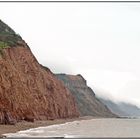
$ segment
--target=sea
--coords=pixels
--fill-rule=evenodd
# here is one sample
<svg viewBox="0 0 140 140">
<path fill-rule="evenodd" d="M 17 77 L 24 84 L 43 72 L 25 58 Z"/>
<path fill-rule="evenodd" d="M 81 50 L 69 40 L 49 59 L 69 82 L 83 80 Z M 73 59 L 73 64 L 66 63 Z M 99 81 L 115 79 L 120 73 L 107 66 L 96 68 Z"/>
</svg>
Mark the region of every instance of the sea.
<svg viewBox="0 0 140 140">
<path fill-rule="evenodd" d="M 14 133 L 3 134 L 7 137 L 10 138 L 140 138 L 140 119 L 113 118 L 99 118 L 101 119 L 96 119 L 84 120 L 69 122 L 62 124 L 53 125 L 49 126 L 43 127 L 34 128 Z"/>
</svg>

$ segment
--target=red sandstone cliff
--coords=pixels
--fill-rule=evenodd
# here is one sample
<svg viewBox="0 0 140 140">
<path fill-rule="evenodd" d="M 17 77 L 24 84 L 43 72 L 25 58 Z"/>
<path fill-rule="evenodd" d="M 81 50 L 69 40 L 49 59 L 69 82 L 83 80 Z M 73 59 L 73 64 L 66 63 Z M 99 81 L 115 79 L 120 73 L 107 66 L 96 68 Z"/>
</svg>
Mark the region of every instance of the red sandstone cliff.
<svg viewBox="0 0 140 140">
<path fill-rule="evenodd" d="M 3 123 L 5 118 L 5 113 L 9 116 L 11 120 L 21 120 L 25 118 L 46 119 L 51 119 L 71 117 L 77 117 L 78 115 L 77 109 L 75 104 L 74 99 L 70 94 L 68 90 L 59 82 L 49 70 L 47 71 L 43 69 L 32 54 L 29 48 L 17 46 L 18 47 L 3 49 L 3 55 L 0 59 L 0 122 Z"/>
<path fill-rule="evenodd" d="M 17 46 L 4 48 L 1 50 L 0 61 L 0 123 L 4 124 L 13 122 L 21 120 L 26 120 L 33 121 L 33 119 L 54 119 L 59 118 L 78 117 L 79 115 L 73 96 L 69 92 L 64 86 L 53 74 L 49 69 L 47 71 L 43 68 L 40 65 L 29 49 L 26 44 L 21 41 L 15 45 Z"/>
</svg>

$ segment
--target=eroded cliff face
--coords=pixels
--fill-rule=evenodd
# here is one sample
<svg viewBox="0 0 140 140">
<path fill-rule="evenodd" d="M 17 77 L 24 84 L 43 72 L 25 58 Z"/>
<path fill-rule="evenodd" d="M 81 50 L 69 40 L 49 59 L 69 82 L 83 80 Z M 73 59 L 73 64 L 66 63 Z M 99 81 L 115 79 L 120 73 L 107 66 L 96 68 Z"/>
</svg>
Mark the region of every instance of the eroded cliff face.
<svg viewBox="0 0 140 140">
<path fill-rule="evenodd" d="M 107 106 L 102 103 L 96 96 L 92 89 L 91 88 L 87 86 L 86 80 L 80 75 L 72 75 L 60 74 L 56 74 L 56 77 L 64 83 L 65 85 L 70 91 L 75 98 L 79 111 L 81 116 L 88 116 L 103 117 L 117 117 L 117 115 L 116 115 L 109 110 Z"/>
<path fill-rule="evenodd" d="M 51 71 L 47 71 L 43 69 L 32 54 L 29 48 L 17 46 L 13 48 L 7 48 L 3 50 L 3 55 L 0 59 L 0 122 L 3 123 L 4 121 L 4 112 L 8 113 L 11 120 L 21 120 L 25 118 L 46 119 L 66 118 L 69 117 L 78 117 L 78 112 L 75 103 L 74 99 L 69 92 L 60 81 L 55 78 Z"/>
<path fill-rule="evenodd" d="M 39 120 L 50 119 L 65 118 L 74 117 L 78 117 L 79 115 L 73 96 L 70 93 L 64 86 L 54 75 L 49 69 L 45 70 L 38 62 L 27 45 L 23 40 L 17 41 L 19 42 L 14 43 L 14 47 L 12 47 L 8 44 L 6 44 L 6 48 L 3 44 L 4 40 L 3 38 L 0 51 L 0 124 L 11 124 L 21 120 L 33 121 L 35 119 Z M 1 33 L 0 40 L 1 41 L 2 34 Z M 8 41 L 8 38 L 5 39 Z"/>
</svg>

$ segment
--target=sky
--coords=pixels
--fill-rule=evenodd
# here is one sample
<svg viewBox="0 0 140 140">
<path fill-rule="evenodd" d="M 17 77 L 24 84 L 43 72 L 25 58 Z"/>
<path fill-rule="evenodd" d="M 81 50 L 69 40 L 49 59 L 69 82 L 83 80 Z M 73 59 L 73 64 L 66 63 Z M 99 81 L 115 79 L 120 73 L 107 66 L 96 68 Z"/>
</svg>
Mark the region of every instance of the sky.
<svg viewBox="0 0 140 140">
<path fill-rule="evenodd" d="M 39 62 L 40 63 L 50 68 L 55 73 L 82 74 L 87 81 L 87 83 L 95 92 L 99 96 L 119 101 L 123 101 L 135 103 L 136 105 L 140 106 L 140 41 L 140 3 L 124 3 L 119 3 L 0 3 L 0 18 L 11 27 L 19 34 L 20 34 L 30 47 L 33 53 Z"/>
</svg>

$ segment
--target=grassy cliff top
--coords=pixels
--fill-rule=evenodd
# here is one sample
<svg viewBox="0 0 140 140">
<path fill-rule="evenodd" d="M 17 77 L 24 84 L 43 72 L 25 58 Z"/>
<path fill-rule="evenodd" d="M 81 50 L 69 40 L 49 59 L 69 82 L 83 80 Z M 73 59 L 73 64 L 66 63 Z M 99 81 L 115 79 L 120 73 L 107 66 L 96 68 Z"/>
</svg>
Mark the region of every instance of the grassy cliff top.
<svg viewBox="0 0 140 140">
<path fill-rule="evenodd" d="M 19 43 L 17 42 L 22 40 L 22 39 L 18 34 L 17 35 L 13 29 L 12 29 L 6 24 L 2 21 L 0 19 L 0 48 L 13 47 L 17 45 L 15 44 Z"/>
<path fill-rule="evenodd" d="M 13 30 L 6 24 L 1 20 L 0 21 L 0 34 L 15 34 L 14 30 Z"/>
</svg>

